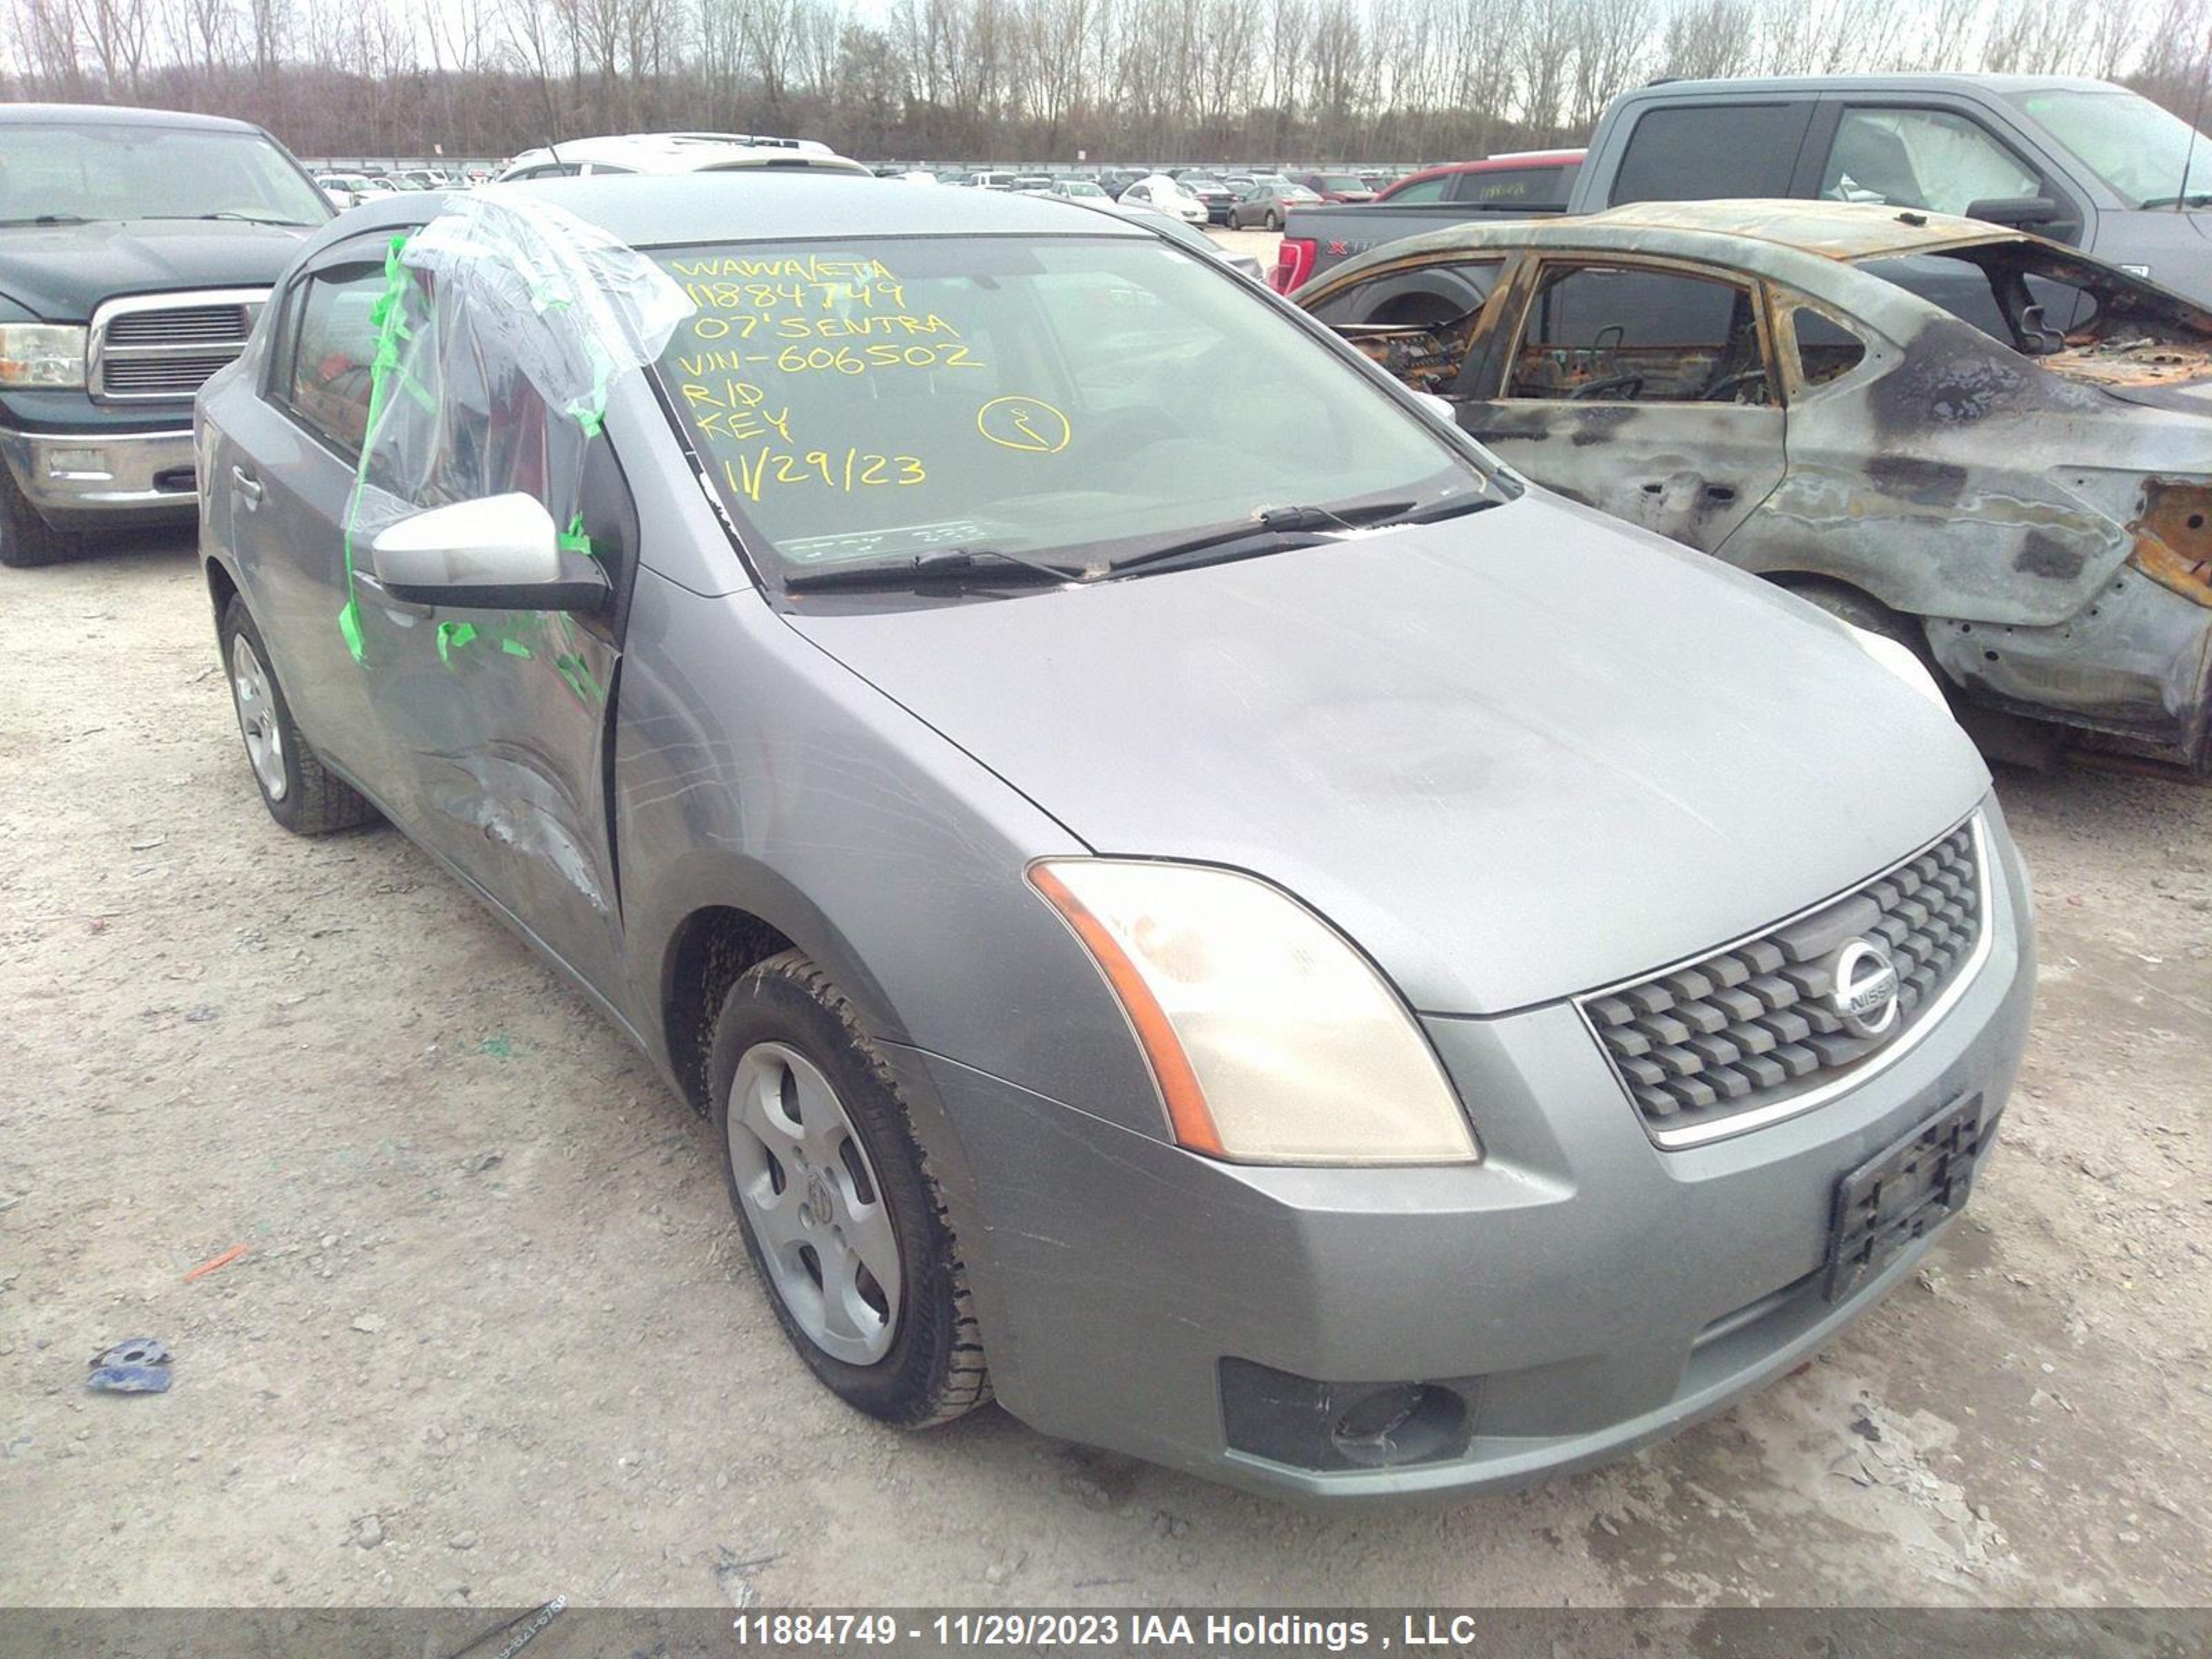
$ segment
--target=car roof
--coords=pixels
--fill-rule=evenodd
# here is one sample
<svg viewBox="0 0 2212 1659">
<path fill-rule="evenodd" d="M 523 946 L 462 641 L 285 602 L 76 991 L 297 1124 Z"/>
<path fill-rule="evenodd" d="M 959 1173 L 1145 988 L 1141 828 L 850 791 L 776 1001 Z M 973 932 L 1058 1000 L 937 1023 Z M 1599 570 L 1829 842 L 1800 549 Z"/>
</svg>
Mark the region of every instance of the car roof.
<svg viewBox="0 0 2212 1659">
<path fill-rule="evenodd" d="M 2111 82 L 2086 76 L 1951 71 L 1789 76 L 1736 79 L 1661 80 L 1635 89 L 1625 96 L 1728 94 L 1798 91 L 1840 92 L 1981 89 L 1997 94 L 2053 89 L 2118 92 L 2128 90 Z"/>
<path fill-rule="evenodd" d="M 49 103 L 0 103 L 0 125 L 33 125 L 56 122 L 92 125 L 151 126 L 256 133 L 263 131 L 254 124 L 221 117 L 173 111 L 116 106 L 96 106 Z"/>
<path fill-rule="evenodd" d="M 684 132 L 605 136 L 562 141 L 555 146 L 541 146 L 518 155 L 509 165 L 511 169 L 550 163 L 603 163 L 675 173 L 745 166 L 868 174 L 870 169 L 816 143 L 786 140 L 763 141 L 747 136 Z"/>
<path fill-rule="evenodd" d="M 368 230 L 424 222 L 446 200 L 499 200 L 510 195 L 561 207 L 633 246 L 845 238 L 988 234 L 1152 236 L 1152 231 L 1103 215 L 1073 213 L 1065 201 L 999 192 L 918 190 L 897 182 L 805 172 L 750 173 L 550 179 L 486 186 L 466 196 L 431 191 L 380 198 L 348 211 L 314 240 L 315 247 Z"/>
<path fill-rule="evenodd" d="M 1634 203 L 1591 215 L 1471 221 L 1381 246 L 1325 273 L 1332 285 L 1340 274 L 1432 252 L 1533 247 L 1653 253 L 1670 252 L 1753 269 L 1745 244 L 1772 252 L 1844 263 L 1975 244 L 2032 240 L 2027 234 L 1972 219 L 1890 206 L 1789 199 L 1723 200 Z"/>
</svg>

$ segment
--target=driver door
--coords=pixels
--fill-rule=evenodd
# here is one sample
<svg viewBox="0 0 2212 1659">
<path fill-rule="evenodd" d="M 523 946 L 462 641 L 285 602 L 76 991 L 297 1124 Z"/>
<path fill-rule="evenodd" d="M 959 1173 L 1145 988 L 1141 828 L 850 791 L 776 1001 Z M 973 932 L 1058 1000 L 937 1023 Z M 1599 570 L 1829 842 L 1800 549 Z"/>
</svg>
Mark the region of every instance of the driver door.
<svg viewBox="0 0 2212 1659">
<path fill-rule="evenodd" d="M 411 396 L 396 394 L 374 441 L 371 472 L 388 477 L 394 512 L 419 511 L 517 493 L 535 497 L 573 542 L 570 556 L 595 563 L 609 585 L 605 605 L 588 611 L 514 611 L 410 602 L 392 594 L 374 574 L 373 544 L 354 580 L 362 651 L 357 667 L 377 722 L 395 752 L 399 781 L 390 806 L 414 837 L 500 904 L 580 977 L 606 994 L 619 981 L 620 926 L 605 769 L 625 602 L 635 569 L 638 533 L 633 501 L 606 434 L 590 435 L 544 398 L 495 336 L 472 337 L 465 307 L 449 304 L 414 324 Z"/>
<path fill-rule="evenodd" d="M 1528 477 L 1555 491 L 1712 554 L 1781 482 L 1785 468 L 1784 422 L 1765 305 L 1757 286 L 1706 268 L 1590 257 L 1529 261 L 1508 292 L 1493 299 L 1506 318 L 1465 372 L 1457 419 L 1464 429 Z"/>
</svg>

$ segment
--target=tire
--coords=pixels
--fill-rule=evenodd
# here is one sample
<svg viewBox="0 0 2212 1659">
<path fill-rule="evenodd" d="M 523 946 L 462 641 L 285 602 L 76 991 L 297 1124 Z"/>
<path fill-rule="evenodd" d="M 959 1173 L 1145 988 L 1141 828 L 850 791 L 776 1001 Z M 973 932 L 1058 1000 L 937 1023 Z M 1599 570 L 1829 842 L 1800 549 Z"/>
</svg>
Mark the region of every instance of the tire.
<svg viewBox="0 0 2212 1659">
<path fill-rule="evenodd" d="M 9 465 L 0 460 L 0 566 L 21 568 L 49 565 L 77 558 L 84 551 L 85 538 L 78 532 L 58 530 L 48 524 L 24 495 Z"/>
<path fill-rule="evenodd" d="M 966 1278 L 942 1199 L 887 1066 L 863 1032 L 853 1006 L 807 956 L 791 950 L 756 965 L 735 981 L 715 1021 L 709 1072 L 714 1122 L 723 1148 L 725 1178 L 752 1264 L 787 1337 L 821 1382 L 854 1408 L 897 1428 L 921 1429 L 947 1423 L 991 1399 L 989 1381 Z"/>
<path fill-rule="evenodd" d="M 284 829 L 300 836 L 315 836 L 357 826 L 375 818 L 375 811 L 362 795 L 325 768 L 302 738 L 268 660 L 266 647 L 241 598 L 230 597 L 217 627 L 222 664 L 230 684 L 251 773 L 271 817 Z"/>
<path fill-rule="evenodd" d="M 1279 234 L 1284 230 L 1284 223 L 1280 216 L 1270 210 L 1266 216 L 1263 222 L 1265 229 L 1269 232 Z"/>
</svg>

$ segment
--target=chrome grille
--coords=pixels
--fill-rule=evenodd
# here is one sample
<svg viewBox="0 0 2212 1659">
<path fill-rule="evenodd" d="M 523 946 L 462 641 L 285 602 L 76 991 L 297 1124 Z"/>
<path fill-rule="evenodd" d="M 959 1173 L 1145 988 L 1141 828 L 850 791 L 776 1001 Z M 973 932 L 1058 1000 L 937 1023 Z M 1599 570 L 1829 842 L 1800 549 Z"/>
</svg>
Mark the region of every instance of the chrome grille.
<svg viewBox="0 0 2212 1659">
<path fill-rule="evenodd" d="M 179 294 L 125 296 L 106 302 L 96 310 L 92 322 L 88 388 L 95 399 L 106 402 L 189 399 L 207 379 L 240 353 L 268 295 L 263 289 L 232 289 Z"/>
<path fill-rule="evenodd" d="M 1668 1147 L 1696 1144 L 1808 1109 L 1906 1048 L 1954 988 L 1961 988 L 1986 948 L 1990 884 L 1986 851 L 1978 817 L 1839 899 L 1753 937 L 1657 975 L 1581 1000 L 1580 1006 L 1654 1139 Z M 1898 975 L 1897 1018 L 1877 1036 L 1855 1034 L 1836 1005 L 1835 966 L 1843 946 L 1860 939 L 1881 941 Z"/>
</svg>

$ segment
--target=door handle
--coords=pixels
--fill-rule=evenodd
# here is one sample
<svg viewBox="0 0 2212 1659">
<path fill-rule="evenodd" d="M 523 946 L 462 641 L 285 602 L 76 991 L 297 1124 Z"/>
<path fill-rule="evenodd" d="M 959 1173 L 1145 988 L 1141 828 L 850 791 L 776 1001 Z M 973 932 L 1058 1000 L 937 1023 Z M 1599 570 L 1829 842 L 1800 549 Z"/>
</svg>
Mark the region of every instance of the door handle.
<svg viewBox="0 0 2212 1659">
<path fill-rule="evenodd" d="M 258 480 L 241 466 L 234 465 L 230 471 L 234 488 L 250 506 L 258 506 L 264 498 L 264 487 Z"/>
</svg>

